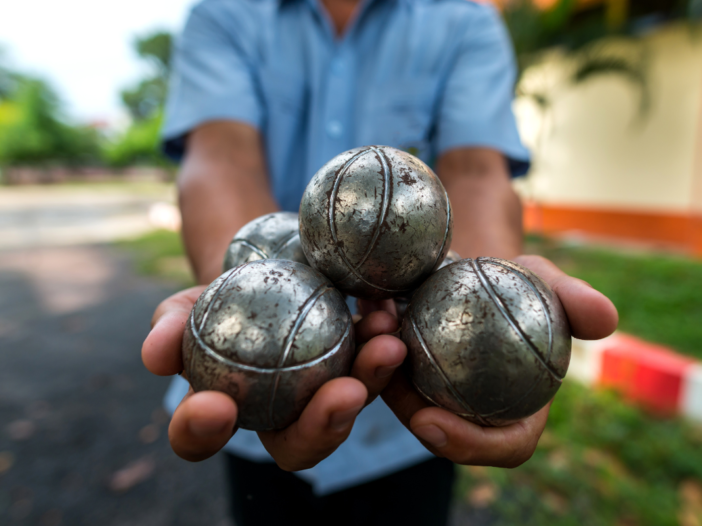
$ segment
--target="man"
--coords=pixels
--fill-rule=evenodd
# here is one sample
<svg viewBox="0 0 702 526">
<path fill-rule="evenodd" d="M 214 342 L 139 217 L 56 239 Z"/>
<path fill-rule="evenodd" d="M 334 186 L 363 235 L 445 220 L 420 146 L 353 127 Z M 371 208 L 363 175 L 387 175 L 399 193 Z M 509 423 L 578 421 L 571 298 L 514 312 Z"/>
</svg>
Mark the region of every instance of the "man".
<svg viewBox="0 0 702 526">
<path fill-rule="evenodd" d="M 453 248 L 464 257 L 491 256 L 514 259 L 547 280 L 559 295 L 577 338 L 601 338 L 614 331 L 617 312 L 606 298 L 579 280 L 567 277 L 546 259 L 521 256 L 521 207 L 509 179 L 526 171 L 529 157 L 520 143 L 511 109 L 515 65 L 506 32 L 492 6 L 460 0 L 206 0 L 194 9 L 175 53 L 175 70 L 164 133 L 166 152 L 183 160 L 179 180 L 184 242 L 199 284 L 208 284 L 220 274 L 223 255 L 232 235 L 249 220 L 280 209 L 296 211 L 306 184 L 318 168 L 341 151 L 367 144 L 384 144 L 405 149 L 433 164 L 451 199 L 455 213 Z M 548 407 L 521 422 L 504 428 L 484 429 L 425 402 L 411 389 L 399 368 L 407 352 L 403 343 L 391 335 L 397 328 L 396 318 L 378 305 L 365 303 L 356 330 L 361 347 L 350 377 L 331 380 L 317 392 L 298 421 L 285 430 L 255 434 L 236 430 L 237 405 L 227 395 L 215 392 L 189 393 L 183 379 L 173 387 L 168 397 L 175 412 L 168 432 L 173 450 L 182 457 L 195 462 L 209 457 L 228 444 L 233 504 L 237 524 L 445 524 L 453 475 L 452 463 L 514 467 L 529 459 L 547 420 Z M 183 370 L 179 349 L 185 320 L 203 287 L 196 287 L 167 298 L 155 312 L 153 329 L 143 346 L 143 363 L 154 374 L 173 375 Z"/>
</svg>

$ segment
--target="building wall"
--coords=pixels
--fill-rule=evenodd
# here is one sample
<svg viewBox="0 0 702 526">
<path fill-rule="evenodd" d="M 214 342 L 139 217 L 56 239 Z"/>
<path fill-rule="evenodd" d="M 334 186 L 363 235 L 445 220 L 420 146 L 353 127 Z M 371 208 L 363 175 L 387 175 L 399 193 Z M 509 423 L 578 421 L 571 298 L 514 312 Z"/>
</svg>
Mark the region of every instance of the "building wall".
<svg viewBox="0 0 702 526">
<path fill-rule="evenodd" d="M 546 118 L 531 100 L 524 98 L 516 100 L 515 106 L 523 138 L 534 153 L 535 166 L 529 176 L 529 184 L 521 186 L 525 196 L 543 203 L 550 203 L 673 211 L 688 210 L 691 204 L 702 87 L 702 37 L 696 41 L 683 25 L 662 29 L 644 40 L 650 56 L 650 80 L 651 106 L 647 113 L 640 115 L 638 93 L 628 81 L 617 75 L 600 76 L 579 84 L 551 89 L 552 108 Z M 524 75 L 528 75 L 559 76 L 555 69 L 567 67 L 561 57 L 554 57 L 547 63 Z M 541 145 L 536 143 L 541 132 Z M 553 79 L 552 85 L 562 81 Z"/>
<path fill-rule="evenodd" d="M 523 138 L 534 154 L 534 166 L 526 179 L 517 183 L 518 190 L 529 204 L 527 222 L 531 229 L 553 230 L 576 229 L 588 231 L 588 222 L 584 216 L 574 222 L 572 217 L 562 225 L 547 226 L 534 212 L 552 209 L 590 211 L 624 214 L 685 218 L 695 211 L 702 212 L 702 143 L 700 136 L 702 121 L 702 34 L 696 34 L 682 23 L 660 29 L 644 38 L 642 43 L 649 65 L 648 85 L 651 97 L 649 110 L 642 114 L 639 109 L 639 91 L 620 75 L 603 75 L 573 86 L 565 80 L 573 65 L 562 54 L 554 53 L 542 63 L 525 72 L 520 86 L 523 91 L 545 93 L 550 101 L 550 108 L 544 112 L 530 97 L 518 97 L 515 108 Z M 605 224 L 595 227 L 595 233 L 606 233 Z M 600 217 L 598 221 L 611 221 L 613 217 Z M 695 233 L 687 232 L 683 237 L 688 240 Z M 624 45 L 613 40 L 611 46 Z M 678 233 L 675 244 L 682 238 Z"/>
</svg>

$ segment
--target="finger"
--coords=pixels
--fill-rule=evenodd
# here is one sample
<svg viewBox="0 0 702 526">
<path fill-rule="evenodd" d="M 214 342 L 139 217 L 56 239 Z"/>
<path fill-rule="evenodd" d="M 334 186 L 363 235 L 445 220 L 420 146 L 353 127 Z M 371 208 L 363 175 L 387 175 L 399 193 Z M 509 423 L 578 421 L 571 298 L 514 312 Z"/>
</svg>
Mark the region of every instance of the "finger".
<svg viewBox="0 0 702 526">
<path fill-rule="evenodd" d="M 363 300 L 359 299 L 357 303 L 359 313 L 363 316 L 365 316 L 373 312 L 382 310 L 387 312 L 396 317 L 397 313 L 396 307 L 394 302 L 392 299 L 380 300 Z"/>
<path fill-rule="evenodd" d="M 396 337 L 385 334 L 382 334 L 373 338 L 362 347 L 356 358 L 352 369 L 351 376 L 361 381 L 368 391 L 368 403 L 372 402 L 388 384 L 394 371 L 401 365 L 407 354 L 407 349 L 404 343 Z"/>
<path fill-rule="evenodd" d="M 196 462 L 209 458 L 220 450 L 228 442 L 232 435 L 238 414 L 236 404 L 229 396 L 223 393 L 214 391 L 205 391 L 193 394 L 192 388 L 175 411 L 169 427 L 169 438 L 172 448 L 177 455 L 186 460 Z"/>
<path fill-rule="evenodd" d="M 153 328 L 162 316 L 173 311 L 186 311 L 189 313 L 197 300 L 207 287 L 203 285 L 199 285 L 178 292 L 169 297 L 158 305 L 153 315 L 151 324 Z"/>
<path fill-rule="evenodd" d="M 258 432 L 259 437 L 264 446 L 281 468 L 287 471 L 296 471 L 310 468 L 331 454 L 349 435 L 356 417 L 363 407 L 367 397 L 367 390 L 361 382 L 355 379 L 344 377 L 329 381 L 318 390 L 297 421 L 284 430 L 278 431 Z"/>
<path fill-rule="evenodd" d="M 616 329 L 618 322 L 618 314 L 616 308 L 608 298 L 583 281 L 569 276 L 562 271 L 554 264 L 546 259 L 539 256 L 520 256 L 514 259 L 519 264 L 531 270 L 549 284 L 558 296 L 568 317 L 573 335 L 577 338 L 588 340 L 600 339 L 610 335 Z"/>
<path fill-rule="evenodd" d="M 197 299 L 206 287 L 199 286 L 182 291 L 166 299 L 157 307 L 152 320 L 152 329 L 142 345 L 142 360 L 146 368 L 155 375 L 166 376 L 177 374 L 183 370 L 181 349 L 183 332 L 189 315 Z"/>
<path fill-rule="evenodd" d="M 471 423 L 447 411 L 427 403 L 414 389 L 402 370 L 398 370 L 393 376 L 389 385 L 382 393 L 382 398 L 402 423 L 435 455 L 447 458 L 457 463 L 471 465 L 488 465 L 498 467 L 516 467 L 530 458 L 546 423 L 550 404 L 532 416 L 518 423 L 498 428 L 484 428 Z"/>
<path fill-rule="evenodd" d="M 393 375 L 385 389 L 381 392 L 381 397 L 402 424 L 409 429 L 412 416 L 423 408 L 434 407 L 427 402 L 416 391 L 402 369 L 398 369 Z"/>
<path fill-rule="evenodd" d="M 362 318 L 355 326 L 355 332 L 357 343 L 364 343 L 376 336 L 383 334 L 390 334 L 396 332 L 399 328 L 398 320 L 395 316 L 385 311 L 374 311 Z"/>
<path fill-rule="evenodd" d="M 479 465 L 512 468 L 519 466 L 531 457 L 546 424 L 550 407 L 550 403 L 537 413 L 519 422 L 503 427 L 485 428 L 467 421 L 462 418 L 443 409 L 432 407 L 422 409 L 412 416 L 409 429 L 431 450 L 456 463 L 467 465 Z"/>
</svg>

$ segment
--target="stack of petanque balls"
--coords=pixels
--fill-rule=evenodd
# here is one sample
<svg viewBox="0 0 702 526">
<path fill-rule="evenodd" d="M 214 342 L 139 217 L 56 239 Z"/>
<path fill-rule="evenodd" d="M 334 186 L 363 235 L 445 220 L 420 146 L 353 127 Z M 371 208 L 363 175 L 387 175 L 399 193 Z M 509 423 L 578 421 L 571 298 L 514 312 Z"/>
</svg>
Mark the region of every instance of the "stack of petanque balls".
<svg viewBox="0 0 702 526">
<path fill-rule="evenodd" d="M 349 374 L 356 353 L 353 320 L 344 295 L 373 300 L 393 298 L 402 317 L 401 337 L 409 349 L 405 371 L 420 394 L 428 401 L 482 426 L 502 426 L 522 419 L 541 409 L 556 393 L 569 365 L 571 340 L 567 318 L 554 292 L 539 277 L 513 262 L 493 258 L 463 259 L 449 252 L 452 234 L 451 204 L 441 182 L 428 166 L 408 153 L 384 146 L 367 146 L 340 154 L 320 169 L 311 180 L 303 196 L 299 214 L 275 213 L 260 217 L 243 227 L 230 243 L 224 262 L 225 273 L 212 283 L 196 302 L 186 327 L 182 348 L 185 372 L 194 390 L 219 390 L 233 397 L 239 408 L 238 426 L 256 431 L 282 429 L 295 421 L 316 391 L 328 380 Z"/>
</svg>

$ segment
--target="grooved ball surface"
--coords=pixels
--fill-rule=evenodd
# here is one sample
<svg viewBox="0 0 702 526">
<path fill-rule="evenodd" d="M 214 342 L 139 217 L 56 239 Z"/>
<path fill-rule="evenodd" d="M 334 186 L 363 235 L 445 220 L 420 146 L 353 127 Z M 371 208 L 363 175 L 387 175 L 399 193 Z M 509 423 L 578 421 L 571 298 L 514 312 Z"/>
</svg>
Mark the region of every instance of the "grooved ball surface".
<svg viewBox="0 0 702 526">
<path fill-rule="evenodd" d="M 349 373 L 355 350 L 352 319 L 343 297 L 324 276 L 306 265 L 286 260 L 262 260 L 245 264 L 228 271 L 210 285 L 196 302 L 186 328 L 183 344 L 183 357 L 186 375 L 195 390 L 218 390 L 229 394 L 237 403 L 239 410 L 238 424 L 245 429 L 259 430 L 280 429 L 296 420 L 315 391 L 329 380 Z"/>
<path fill-rule="evenodd" d="M 396 296 L 393 300 L 395 304 L 397 318 L 401 323 L 412 296 L 415 292 L 414 290 L 402 296 Z M 451 264 L 461 260 L 459 254 L 452 250 L 449 250 L 445 258 L 437 269 L 437 271 Z"/>
<path fill-rule="evenodd" d="M 528 270 L 512 262 L 491 258 L 480 258 L 476 260 L 466 259 L 450 265 L 436 272 L 416 291 L 407 309 L 402 328 L 402 338 L 408 347 L 411 378 L 417 390 L 434 403 L 481 425 L 505 425 L 522 419 L 538 411 L 555 395 L 567 370 L 571 345 L 570 329 L 564 312 L 554 292 L 539 278 Z"/>
<path fill-rule="evenodd" d="M 309 265 L 300 244 L 298 214 L 287 212 L 276 212 L 259 217 L 243 226 L 235 235 L 226 252 L 223 264 L 224 272 L 241 264 L 264 259 L 285 259 Z"/>
<path fill-rule="evenodd" d="M 334 158 L 317 172 L 309 184 L 303 196 L 300 209 L 300 233 L 302 248 L 310 264 L 328 277 L 339 290 L 357 297 L 369 299 L 389 298 L 409 292 L 421 284 L 445 257 L 451 242 L 452 221 L 447 194 L 437 176 L 423 162 L 409 154 L 386 146 L 369 146 L 348 151 Z"/>
</svg>

